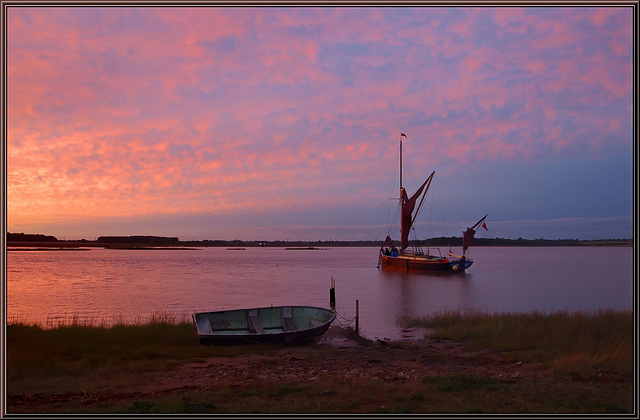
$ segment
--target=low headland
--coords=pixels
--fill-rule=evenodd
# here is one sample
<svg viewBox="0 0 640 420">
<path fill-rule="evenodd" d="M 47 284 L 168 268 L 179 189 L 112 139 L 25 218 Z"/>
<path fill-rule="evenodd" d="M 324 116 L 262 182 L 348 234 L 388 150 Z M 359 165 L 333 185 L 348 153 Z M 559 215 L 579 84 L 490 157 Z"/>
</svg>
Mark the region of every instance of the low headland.
<svg viewBox="0 0 640 420">
<path fill-rule="evenodd" d="M 112 249 L 177 249 L 194 249 L 206 247 L 223 247 L 229 249 L 237 249 L 251 247 L 272 247 L 285 248 L 290 250 L 309 249 L 321 249 L 329 247 L 379 247 L 382 242 L 369 240 L 355 241 L 260 241 L 228 240 L 215 240 L 183 241 L 176 237 L 148 236 L 102 236 L 94 240 L 61 240 L 53 236 L 40 234 L 7 233 L 7 246 L 9 250 L 22 249 L 30 249 L 34 250 L 45 249 L 49 250 L 82 249 L 97 247 Z M 574 239 L 536 239 L 474 238 L 473 247 L 490 246 L 563 246 L 633 246 L 633 239 L 627 239 L 582 240 Z M 432 238 L 416 241 L 410 241 L 410 246 L 449 246 L 458 247 L 462 246 L 462 238 L 453 236 Z"/>
<path fill-rule="evenodd" d="M 405 328 L 424 328 L 427 333 L 423 339 L 410 341 L 370 341 L 336 325 L 315 341 L 297 345 L 272 345 L 209 346 L 199 345 L 192 322 L 169 313 L 159 313 L 131 325 L 123 322 L 81 322 L 75 319 L 43 326 L 10 319 L 7 329 L 7 413 L 122 414 L 202 413 L 215 414 L 244 413 L 395 413 L 620 414 L 637 413 L 634 319 L 632 311 L 607 310 L 592 312 L 485 313 L 474 311 L 449 311 L 422 318 L 399 320 Z"/>
</svg>

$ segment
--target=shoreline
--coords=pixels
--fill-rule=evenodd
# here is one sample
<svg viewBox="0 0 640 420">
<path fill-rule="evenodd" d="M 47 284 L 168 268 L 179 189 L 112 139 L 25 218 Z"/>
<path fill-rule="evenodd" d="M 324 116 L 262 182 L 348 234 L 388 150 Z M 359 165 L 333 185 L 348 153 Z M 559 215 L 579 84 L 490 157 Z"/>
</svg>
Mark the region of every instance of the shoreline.
<svg viewBox="0 0 640 420">
<path fill-rule="evenodd" d="M 351 241 L 329 240 L 325 241 L 319 240 L 274 240 L 270 241 L 248 240 L 181 240 L 176 237 L 148 236 L 101 236 L 94 240 L 79 239 L 75 240 L 60 240 L 56 237 L 39 234 L 7 233 L 6 241 L 8 247 L 95 247 L 138 248 L 142 247 L 179 249 L 186 247 L 206 248 L 211 247 L 239 248 L 250 247 L 269 247 L 293 249 L 320 249 L 330 247 L 380 247 L 382 242 L 378 240 L 363 240 Z M 473 247 L 546 247 L 587 246 L 604 247 L 615 246 L 630 247 L 634 246 L 634 238 L 611 238 L 587 240 L 571 239 L 548 239 L 540 238 L 536 239 L 475 238 Z M 435 237 L 409 241 L 409 246 L 428 247 L 462 247 L 462 237 L 450 236 L 452 237 Z"/>
</svg>

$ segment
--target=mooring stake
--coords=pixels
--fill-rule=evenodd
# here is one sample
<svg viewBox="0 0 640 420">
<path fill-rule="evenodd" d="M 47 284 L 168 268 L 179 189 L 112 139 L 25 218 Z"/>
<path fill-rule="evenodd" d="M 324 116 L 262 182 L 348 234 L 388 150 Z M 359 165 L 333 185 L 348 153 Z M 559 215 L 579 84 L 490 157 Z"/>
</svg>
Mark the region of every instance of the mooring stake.
<svg viewBox="0 0 640 420">
<path fill-rule="evenodd" d="M 359 334 L 359 300 L 356 300 L 356 306 L 355 325 L 355 331 L 358 336 Z"/>
<path fill-rule="evenodd" d="M 336 306 L 335 301 L 335 280 L 332 276 L 331 279 L 330 298 L 330 306 L 334 311 Z"/>
</svg>

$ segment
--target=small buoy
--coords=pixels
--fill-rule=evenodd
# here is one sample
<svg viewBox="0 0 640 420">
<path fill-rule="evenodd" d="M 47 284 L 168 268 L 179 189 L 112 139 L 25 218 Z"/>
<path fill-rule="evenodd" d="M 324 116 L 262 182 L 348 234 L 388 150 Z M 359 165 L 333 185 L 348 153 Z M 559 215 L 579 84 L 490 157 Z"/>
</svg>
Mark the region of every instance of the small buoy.
<svg viewBox="0 0 640 420">
<path fill-rule="evenodd" d="M 456 264 L 452 266 L 452 270 L 457 271 L 459 267 L 458 266 L 457 264 Z"/>
</svg>

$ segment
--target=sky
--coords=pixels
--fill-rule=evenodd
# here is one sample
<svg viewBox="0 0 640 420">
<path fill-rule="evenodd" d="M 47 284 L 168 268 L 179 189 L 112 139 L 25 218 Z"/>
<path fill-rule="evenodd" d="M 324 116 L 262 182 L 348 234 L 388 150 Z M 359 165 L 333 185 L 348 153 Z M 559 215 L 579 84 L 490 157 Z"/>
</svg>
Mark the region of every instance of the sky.
<svg viewBox="0 0 640 420">
<path fill-rule="evenodd" d="M 487 231 L 479 230 L 477 237 L 499 238 L 596 239 L 633 237 L 634 168 L 633 95 L 633 9 L 629 7 L 397 7 L 232 7 L 8 7 L 6 12 L 7 226 L 8 232 L 41 233 L 64 239 L 92 239 L 106 235 L 173 235 L 183 240 L 383 240 L 387 234 L 399 237 L 390 227 L 399 194 L 399 141 L 403 139 L 406 187 L 411 194 L 432 171 L 437 171 L 415 225 L 416 238 L 459 235 L 487 213 Z"/>
</svg>

